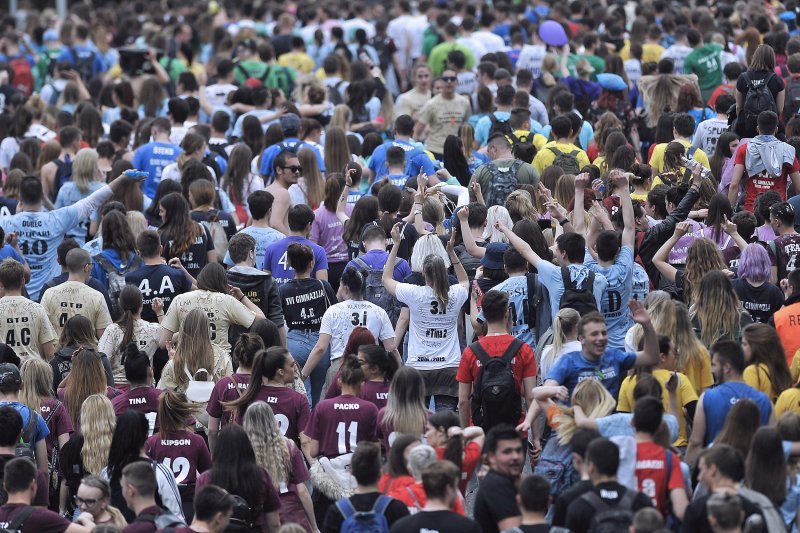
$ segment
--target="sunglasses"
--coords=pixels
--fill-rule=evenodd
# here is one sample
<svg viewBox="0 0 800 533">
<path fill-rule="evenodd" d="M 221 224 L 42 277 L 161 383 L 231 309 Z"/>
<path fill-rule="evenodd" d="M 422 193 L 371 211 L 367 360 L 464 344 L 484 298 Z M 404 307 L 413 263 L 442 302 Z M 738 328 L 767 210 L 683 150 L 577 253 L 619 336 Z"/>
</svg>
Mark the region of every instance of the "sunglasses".
<svg viewBox="0 0 800 533">
<path fill-rule="evenodd" d="M 457 77 L 453 76 L 449 76 L 445 77 L 440 78 L 445 82 L 449 83 L 457 81 Z"/>
<path fill-rule="evenodd" d="M 290 170 L 294 173 L 300 173 L 303 167 L 294 165 L 289 165 L 291 166 L 286 166 L 280 167 L 285 170 Z"/>
</svg>

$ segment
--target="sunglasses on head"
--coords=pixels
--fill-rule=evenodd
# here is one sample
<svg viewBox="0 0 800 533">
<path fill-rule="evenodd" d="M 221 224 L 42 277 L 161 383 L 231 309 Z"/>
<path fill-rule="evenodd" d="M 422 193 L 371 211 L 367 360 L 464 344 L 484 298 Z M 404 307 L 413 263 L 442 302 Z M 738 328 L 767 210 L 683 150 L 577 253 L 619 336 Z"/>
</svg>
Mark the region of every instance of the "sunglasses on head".
<svg viewBox="0 0 800 533">
<path fill-rule="evenodd" d="M 302 167 L 301 166 L 293 165 L 288 165 L 290 166 L 286 166 L 280 167 L 286 170 L 290 170 L 294 173 L 300 173 L 302 169 Z"/>
</svg>

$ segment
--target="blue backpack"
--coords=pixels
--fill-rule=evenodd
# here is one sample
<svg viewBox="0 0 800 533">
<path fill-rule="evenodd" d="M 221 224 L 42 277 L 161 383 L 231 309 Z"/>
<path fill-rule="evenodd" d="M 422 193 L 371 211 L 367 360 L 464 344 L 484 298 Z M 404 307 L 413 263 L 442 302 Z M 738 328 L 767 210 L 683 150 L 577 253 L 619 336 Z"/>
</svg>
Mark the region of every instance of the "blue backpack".
<svg viewBox="0 0 800 533">
<path fill-rule="evenodd" d="M 559 443 L 557 435 L 553 434 L 545 445 L 540 458 L 534 469 L 534 474 L 541 476 L 549 481 L 551 488 L 551 495 L 555 499 L 580 479 L 578 472 L 574 468 L 572 460 L 572 452 L 570 446 L 566 446 Z"/>
<path fill-rule="evenodd" d="M 392 499 L 388 496 L 382 494 L 378 498 L 370 511 L 356 511 L 349 499 L 345 498 L 338 501 L 336 505 L 344 519 L 340 529 L 340 533 L 389 533 L 389 526 L 384 513 Z"/>
</svg>

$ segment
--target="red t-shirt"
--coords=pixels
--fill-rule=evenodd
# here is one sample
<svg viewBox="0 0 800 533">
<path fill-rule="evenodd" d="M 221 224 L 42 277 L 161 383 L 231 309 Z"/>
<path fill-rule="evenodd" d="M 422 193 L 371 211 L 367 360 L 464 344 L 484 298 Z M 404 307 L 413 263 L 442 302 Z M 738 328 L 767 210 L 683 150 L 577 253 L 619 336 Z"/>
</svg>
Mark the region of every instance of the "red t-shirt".
<svg viewBox="0 0 800 533">
<path fill-rule="evenodd" d="M 245 393 L 250 381 L 250 374 L 243 374 L 235 373 L 231 376 L 227 376 L 219 380 L 216 384 L 213 390 L 207 406 L 206 411 L 209 416 L 220 420 L 220 427 L 229 424 L 233 417 L 233 412 L 224 410 L 223 402 L 229 402 L 235 400 Z"/>
<path fill-rule="evenodd" d="M 517 355 L 512 361 L 512 370 L 518 389 L 524 397 L 525 392 L 522 386 L 522 379 L 537 376 L 537 367 L 533 350 L 526 342 L 520 349 Z M 455 380 L 461 383 L 476 383 L 480 372 L 480 364 L 477 357 L 469 346 L 463 352 Z M 504 335 L 480 337 L 479 343 L 490 357 L 500 357 L 509 346 L 515 337 L 509 334 Z"/>
<path fill-rule="evenodd" d="M 744 205 L 744 209 L 751 212 L 753 211 L 756 198 L 761 194 L 769 190 L 774 190 L 779 193 L 782 201 L 786 201 L 786 196 L 787 184 L 789 175 L 800 170 L 800 164 L 796 156 L 792 165 L 786 164 L 783 165 L 782 173 L 778 178 L 769 176 L 765 173 L 752 177 L 748 175 L 746 165 L 746 154 L 748 143 L 743 143 L 738 146 L 735 156 L 734 165 L 743 165 L 744 169 L 742 181 L 746 195 Z"/>
<path fill-rule="evenodd" d="M 684 488 L 685 486 L 680 464 L 680 458 L 675 454 L 666 450 L 658 444 L 651 442 L 642 442 L 637 444 L 636 470 L 637 486 L 638 490 L 651 498 L 653 504 L 666 518 L 668 511 L 669 492 L 675 489 Z M 671 472 L 667 475 L 666 453 L 671 453 Z"/>
<path fill-rule="evenodd" d="M 477 443 L 470 441 L 464 447 L 462 455 L 462 473 L 459 485 L 462 494 L 466 492 L 467 485 L 470 478 L 475 471 L 482 452 L 481 448 Z M 446 448 L 440 447 L 436 449 L 439 460 L 443 460 Z"/>
</svg>

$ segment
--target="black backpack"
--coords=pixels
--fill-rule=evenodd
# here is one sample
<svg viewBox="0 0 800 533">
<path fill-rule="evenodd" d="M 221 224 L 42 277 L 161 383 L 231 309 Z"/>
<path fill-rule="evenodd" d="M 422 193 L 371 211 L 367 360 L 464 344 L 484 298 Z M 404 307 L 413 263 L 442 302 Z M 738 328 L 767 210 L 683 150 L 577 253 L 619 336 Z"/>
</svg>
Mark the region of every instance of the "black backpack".
<svg viewBox="0 0 800 533">
<path fill-rule="evenodd" d="M 342 95 L 339 89 L 345 82 L 345 80 L 339 80 L 336 84 L 332 86 L 328 86 L 328 98 L 331 103 L 335 106 L 336 105 L 343 104 L 344 102 Z"/>
<path fill-rule="evenodd" d="M 768 86 L 772 78 L 776 76 L 773 71 L 763 80 L 753 80 L 748 77 L 748 91 L 745 97 L 741 115 L 745 122 L 746 127 L 752 123 L 754 126 L 759 113 L 766 111 L 779 112 L 774 98 Z"/>
<path fill-rule="evenodd" d="M 788 121 L 793 116 L 800 114 L 800 79 L 792 79 L 786 84 L 785 93 L 785 100 L 783 114 L 784 120 Z"/>
<path fill-rule="evenodd" d="M 57 189 L 53 191 L 54 197 L 64 184 L 71 180 L 73 161 L 70 159 L 63 161 L 57 158 L 53 161 L 57 168 L 54 180 Z"/>
<path fill-rule="evenodd" d="M 516 144 L 517 140 L 512 127 L 510 124 L 509 119 L 505 119 L 501 120 L 496 117 L 495 113 L 489 113 L 488 117 L 491 123 L 487 139 L 498 133 L 507 136 L 512 143 L 512 144 Z"/>
<path fill-rule="evenodd" d="M 612 507 L 602 500 L 598 494 L 592 490 L 580 497 L 592 506 L 594 512 L 589 532 L 594 533 L 617 533 L 621 531 L 627 531 L 632 524 L 634 515 L 633 506 L 637 492 L 628 489 L 618 503 Z"/>
<path fill-rule="evenodd" d="M 473 422 L 487 431 L 496 425 L 503 423 L 518 425 L 522 412 L 522 397 L 519 391 L 513 372 L 512 362 L 525 342 L 515 338 L 500 357 L 490 357 L 477 340 L 470 347 L 480 363 L 479 375 L 471 399 L 471 406 Z"/>
<path fill-rule="evenodd" d="M 488 169 L 491 177 L 491 186 L 484 196 L 485 202 L 487 208 L 496 205 L 504 205 L 508 195 L 519 187 L 519 182 L 516 176 L 523 162 L 519 160 L 515 160 L 509 168 L 500 169 L 494 161 L 487 164 Z"/>
<path fill-rule="evenodd" d="M 252 510 L 246 500 L 240 496 L 235 494 L 230 494 L 234 501 L 234 505 L 229 524 L 225 531 L 227 533 L 242 533 L 254 531 L 259 529 L 254 523 Z"/>
<path fill-rule="evenodd" d="M 598 311 L 596 300 L 593 293 L 593 289 L 595 278 L 595 273 L 590 269 L 586 280 L 584 280 L 582 288 L 578 288 L 576 282 L 572 281 L 568 268 L 562 266 L 561 269 L 564 287 L 564 291 L 560 300 L 559 309 L 571 308 L 575 310 L 582 316 L 590 312 Z"/>
<path fill-rule="evenodd" d="M 70 47 L 69 50 L 74 60 L 73 64 L 76 70 L 81 76 L 84 83 L 88 84 L 94 77 L 94 69 L 95 51 L 88 51 L 88 55 L 80 56 L 74 47 Z"/>
</svg>

